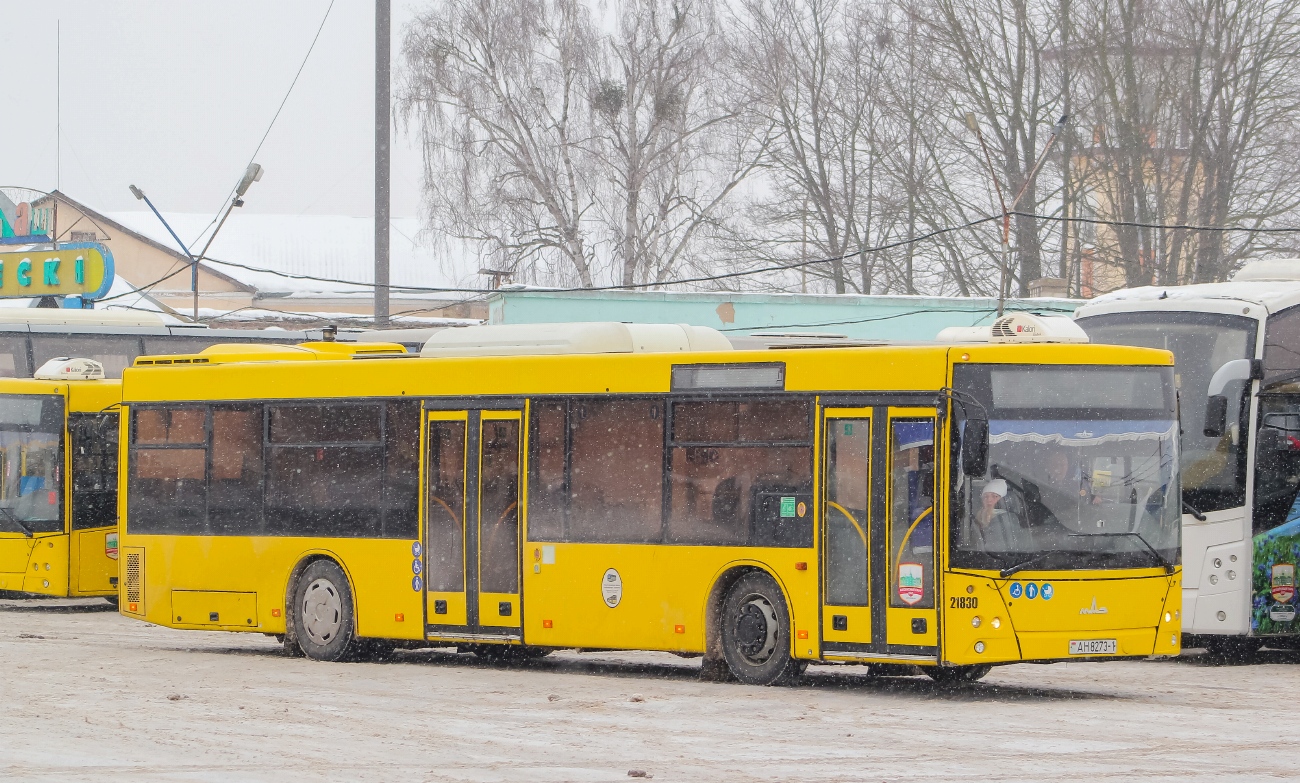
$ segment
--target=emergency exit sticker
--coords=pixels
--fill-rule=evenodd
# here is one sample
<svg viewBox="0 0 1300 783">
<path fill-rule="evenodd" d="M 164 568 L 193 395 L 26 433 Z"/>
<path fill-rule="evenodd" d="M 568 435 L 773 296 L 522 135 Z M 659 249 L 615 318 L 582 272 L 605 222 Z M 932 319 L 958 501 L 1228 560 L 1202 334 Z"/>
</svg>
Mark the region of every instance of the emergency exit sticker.
<svg viewBox="0 0 1300 783">
<path fill-rule="evenodd" d="M 796 516 L 796 497 L 780 497 L 780 517 L 785 518 L 792 518 Z"/>
</svg>

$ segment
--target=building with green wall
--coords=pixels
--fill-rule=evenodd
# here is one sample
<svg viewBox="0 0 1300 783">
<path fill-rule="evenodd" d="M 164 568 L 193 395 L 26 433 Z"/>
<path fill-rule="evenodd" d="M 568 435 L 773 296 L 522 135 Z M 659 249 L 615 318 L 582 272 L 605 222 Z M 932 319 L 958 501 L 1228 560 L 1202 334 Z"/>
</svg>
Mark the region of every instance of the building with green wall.
<svg viewBox="0 0 1300 783">
<path fill-rule="evenodd" d="M 929 340 L 947 326 L 977 326 L 991 323 L 996 315 L 997 299 L 920 296 L 887 296 L 684 292 L 603 291 L 549 291 L 542 289 L 508 289 L 495 292 L 488 299 L 488 323 L 499 324 L 606 321 L 641 323 L 679 323 L 712 327 L 728 333 L 794 332 L 836 334 L 858 339 Z M 1070 315 L 1082 302 L 1071 298 L 1008 299 L 1005 310 Z"/>
</svg>

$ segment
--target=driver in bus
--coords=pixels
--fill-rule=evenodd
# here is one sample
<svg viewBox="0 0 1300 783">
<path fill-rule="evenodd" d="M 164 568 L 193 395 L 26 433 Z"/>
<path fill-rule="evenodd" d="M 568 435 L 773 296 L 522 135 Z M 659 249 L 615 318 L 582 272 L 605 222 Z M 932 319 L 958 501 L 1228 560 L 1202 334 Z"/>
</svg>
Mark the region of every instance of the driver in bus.
<svg viewBox="0 0 1300 783">
<path fill-rule="evenodd" d="M 982 495 L 982 500 L 971 534 L 973 547 L 988 552 L 1020 551 L 1019 541 L 1020 535 L 1018 522 L 1006 509 L 997 507 L 1009 492 L 1007 482 L 1002 479 L 994 479 L 985 484 Z"/>
</svg>

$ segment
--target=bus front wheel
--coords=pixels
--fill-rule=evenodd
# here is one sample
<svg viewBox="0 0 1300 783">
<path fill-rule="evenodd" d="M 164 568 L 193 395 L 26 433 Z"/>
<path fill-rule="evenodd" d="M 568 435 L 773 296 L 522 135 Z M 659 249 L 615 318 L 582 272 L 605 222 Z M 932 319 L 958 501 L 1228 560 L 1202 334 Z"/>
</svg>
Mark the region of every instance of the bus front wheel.
<svg viewBox="0 0 1300 783">
<path fill-rule="evenodd" d="M 304 655 L 313 660 L 336 662 L 352 658 L 358 646 L 355 631 L 353 599 L 347 579 L 339 566 L 329 560 L 318 560 L 307 566 L 297 581 L 293 605 L 294 641 Z"/>
<path fill-rule="evenodd" d="M 785 684 L 797 678 L 807 664 L 791 657 L 790 622 L 787 606 L 779 587 L 768 574 L 756 571 L 741 577 L 729 590 L 723 605 L 721 631 L 724 655 L 729 669 L 739 682 L 756 685 L 774 685 Z"/>
</svg>

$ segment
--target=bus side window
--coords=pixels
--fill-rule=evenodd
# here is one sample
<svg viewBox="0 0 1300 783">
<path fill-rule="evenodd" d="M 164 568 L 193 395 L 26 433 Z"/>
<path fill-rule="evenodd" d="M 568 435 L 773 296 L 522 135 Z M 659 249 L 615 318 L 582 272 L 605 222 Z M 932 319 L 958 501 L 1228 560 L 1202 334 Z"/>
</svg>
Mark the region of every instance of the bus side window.
<svg viewBox="0 0 1300 783">
<path fill-rule="evenodd" d="M 576 400 L 570 403 L 570 481 L 567 541 L 582 542 L 627 543 L 658 543 L 662 538 L 663 433 L 662 401 L 615 400 Z"/>
</svg>

